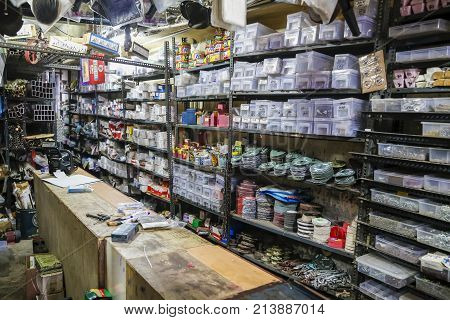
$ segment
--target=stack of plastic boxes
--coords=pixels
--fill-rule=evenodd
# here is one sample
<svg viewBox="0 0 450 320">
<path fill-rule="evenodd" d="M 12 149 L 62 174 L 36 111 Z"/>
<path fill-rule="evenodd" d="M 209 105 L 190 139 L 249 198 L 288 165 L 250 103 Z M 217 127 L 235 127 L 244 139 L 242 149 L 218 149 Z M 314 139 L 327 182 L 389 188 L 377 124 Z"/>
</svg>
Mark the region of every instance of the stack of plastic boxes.
<svg viewBox="0 0 450 320">
<path fill-rule="evenodd" d="M 335 56 L 333 69 L 332 74 L 332 88 L 337 89 L 361 89 L 360 80 L 360 76 L 358 58 L 350 54 L 340 54 Z"/>
<path fill-rule="evenodd" d="M 191 76 L 187 76 L 187 73 L 183 73 L 183 74 L 177 77 L 176 82 L 178 83 L 177 92 L 177 96 L 178 98 L 198 96 L 210 96 L 223 94 L 228 93 L 230 85 L 230 79 L 229 68 L 218 69 L 218 70 L 207 71 L 201 70 L 198 78 Z"/>
<path fill-rule="evenodd" d="M 263 100 L 255 100 L 250 102 L 250 104 L 242 104 L 240 109 L 235 109 L 235 115 L 233 118 L 233 127 L 237 129 L 248 130 L 284 132 L 304 134 L 330 135 L 341 136 L 355 136 L 357 131 L 360 127 L 361 112 L 365 109 L 366 101 L 353 98 L 338 100 L 326 98 L 313 100 L 299 99 L 290 99 L 286 102 Z"/>
<path fill-rule="evenodd" d="M 211 173 L 207 173 L 190 168 L 190 167 L 178 164 L 174 164 L 173 167 L 174 171 L 173 190 L 174 193 L 190 201 L 215 212 L 220 213 L 223 205 L 223 197 L 221 180 L 221 176 Z"/>
<path fill-rule="evenodd" d="M 284 33 L 277 33 L 273 30 L 259 23 L 255 23 L 246 26 L 246 27 L 236 31 L 235 33 L 234 52 L 236 55 L 249 53 L 257 51 L 266 51 L 272 49 L 277 49 L 283 46 L 284 40 Z"/>
<path fill-rule="evenodd" d="M 303 45 L 308 45 L 317 43 L 319 38 L 319 26 L 314 22 L 310 19 L 309 15 L 305 12 L 297 12 L 287 16 L 287 21 L 286 30 L 284 34 L 284 47 L 293 47 Z"/>
<path fill-rule="evenodd" d="M 133 128 L 131 137 L 132 141 L 141 146 L 154 147 L 161 149 L 167 149 L 167 132 L 142 128 Z"/>
<path fill-rule="evenodd" d="M 100 161 L 99 166 L 105 170 L 121 178 L 127 178 L 127 165 L 123 163 L 119 163 L 111 160 L 103 156 L 100 159 Z"/>
<path fill-rule="evenodd" d="M 304 90 L 313 89 L 317 90 L 330 88 L 332 75 L 331 72 L 334 62 L 334 57 L 329 56 L 316 52 L 312 51 L 310 52 L 301 53 L 296 55 L 297 68 L 296 81 L 296 85 L 299 90 Z"/>
</svg>

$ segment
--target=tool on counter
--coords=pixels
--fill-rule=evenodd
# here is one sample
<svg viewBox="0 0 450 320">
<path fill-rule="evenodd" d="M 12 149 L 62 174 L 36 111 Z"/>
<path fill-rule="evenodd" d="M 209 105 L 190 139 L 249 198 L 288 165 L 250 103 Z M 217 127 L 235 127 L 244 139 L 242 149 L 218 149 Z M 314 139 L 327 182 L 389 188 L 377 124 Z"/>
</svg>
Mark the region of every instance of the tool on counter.
<svg viewBox="0 0 450 320">
<path fill-rule="evenodd" d="M 97 215 L 90 214 L 86 214 L 86 217 L 94 219 L 98 221 L 96 224 L 104 222 L 110 219 L 111 217 L 107 215 L 103 214 L 95 214 Z"/>
<path fill-rule="evenodd" d="M 69 186 L 68 189 L 68 193 L 89 193 L 93 192 L 93 188 L 87 185 L 81 185 L 79 186 Z"/>
</svg>

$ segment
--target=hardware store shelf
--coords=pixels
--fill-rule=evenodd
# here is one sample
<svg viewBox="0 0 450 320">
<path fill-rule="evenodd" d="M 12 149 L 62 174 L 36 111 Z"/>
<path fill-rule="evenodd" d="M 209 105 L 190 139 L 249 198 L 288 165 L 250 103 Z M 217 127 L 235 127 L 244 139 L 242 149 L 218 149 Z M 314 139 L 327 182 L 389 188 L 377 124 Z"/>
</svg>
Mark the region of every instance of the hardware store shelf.
<svg viewBox="0 0 450 320">
<path fill-rule="evenodd" d="M 176 124 L 176 127 L 179 128 L 189 129 L 196 130 L 212 131 L 216 131 L 225 132 L 229 130 L 228 128 L 216 127 L 212 127 L 197 125 L 190 125 L 180 124 Z"/>
<path fill-rule="evenodd" d="M 374 187 L 380 188 L 396 192 L 399 191 L 405 192 L 409 194 L 414 195 L 418 197 L 423 197 L 433 199 L 437 201 L 450 202 L 450 195 L 425 190 L 421 189 L 416 189 L 405 187 L 392 185 L 387 183 L 379 182 L 371 179 L 361 178 L 359 180 L 363 186 Z"/>
<path fill-rule="evenodd" d="M 167 198 L 158 196 L 158 195 L 153 194 L 149 192 L 142 192 L 143 195 L 148 196 L 161 201 L 167 203 L 169 203 L 170 205 L 171 200 Z"/>
<path fill-rule="evenodd" d="M 358 198 L 362 202 L 363 206 L 378 210 L 379 211 L 396 215 L 405 217 L 409 219 L 431 224 L 439 228 L 445 225 L 450 228 L 450 221 L 446 221 L 418 214 L 420 213 L 416 213 L 382 204 L 362 197 Z"/>
<path fill-rule="evenodd" d="M 265 131 L 245 129 L 233 129 L 233 133 L 238 133 L 257 134 L 262 135 L 279 136 L 292 138 L 307 139 L 325 140 L 336 141 L 363 143 L 364 141 L 363 139 L 355 137 L 332 136 L 326 135 L 302 134 L 297 133 L 279 132 Z"/>
<path fill-rule="evenodd" d="M 160 80 L 164 80 L 165 78 L 165 72 L 151 72 L 149 73 L 137 75 L 124 76 L 124 79 L 132 80 L 137 81 L 141 81 Z"/>
<path fill-rule="evenodd" d="M 180 102 L 200 101 L 214 101 L 227 100 L 229 99 L 229 95 L 228 94 L 224 94 L 222 95 L 204 96 L 194 97 L 190 97 L 176 98 L 175 101 Z"/>
<path fill-rule="evenodd" d="M 286 98 L 293 98 L 315 96 L 328 96 L 326 97 L 335 96 L 345 96 L 366 95 L 361 92 L 361 90 L 343 89 L 326 89 L 322 90 L 314 90 L 292 91 L 278 91 L 256 92 L 244 92 L 238 91 L 232 92 L 233 97 L 238 100 L 241 99 L 248 99 L 246 100 L 254 99 L 258 97 L 263 98 L 277 99 Z"/>
<path fill-rule="evenodd" d="M 366 153 L 349 152 L 354 158 L 370 162 L 376 164 L 392 165 L 406 168 L 414 170 L 427 171 L 439 172 L 444 173 L 450 173 L 450 164 L 443 164 L 435 163 L 427 161 L 423 161 L 400 159 L 394 158 L 377 155 L 365 154 Z"/>
<path fill-rule="evenodd" d="M 423 21 L 431 19 L 443 18 L 447 18 L 450 14 L 450 7 L 447 7 L 436 10 L 430 12 L 428 11 L 421 13 L 403 17 L 402 16 L 398 16 L 396 20 L 397 23 L 402 24 L 410 23 L 419 21 Z"/>
<path fill-rule="evenodd" d="M 391 89 L 391 93 L 394 94 L 424 94 L 445 93 L 450 93 L 450 87 L 434 87 L 432 88 L 395 88 Z"/>
<path fill-rule="evenodd" d="M 214 211 L 201 205 L 195 203 L 179 195 L 174 195 L 174 198 L 185 203 L 195 207 L 199 209 L 215 215 L 221 218 L 225 218 L 224 214 Z"/>
<path fill-rule="evenodd" d="M 379 249 L 378 249 L 372 245 L 367 244 L 359 241 L 356 241 L 356 244 L 364 247 L 370 250 L 374 251 L 383 256 L 390 259 L 390 258 L 394 258 L 396 262 L 398 262 L 407 266 L 412 267 L 418 270 L 420 269 L 420 263 L 416 264 L 401 259 L 397 256 L 383 251 Z"/>
<path fill-rule="evenodd" d="M 142 167 L 136 166 L 130 163 L 126 163 L 131 167 L 136 169 L 136 170 L 144 172 L 160 178 L 168 180 L 169 178 L 169 176 L 165 176 L 157 173 L 155 172 Z"/>
<path fill-rule="evenodd" d="M 230 63 L 229 61 L 223 61 L 225 62 L 221 62 L 212 64 L 208 64 L 201 66 L 198 67 L 185 69 L 176 71 L 176 73 L 177 75 L 183 72 L 198 72 L 204 70 L 209 70 L 218 69 L 223 67 L 227 67 L 231 64 Z"/>
<path fill-rule="evenodd" d="M 413 112 L 362 112 L 369 118 L 384 119 L 382 118 L 391 119 L 395 119 L 407 121 L 408 120 L 413 120 L 418 121 L 422 120 L 443 121 L 450 121 L 450 113 L 435 113 L 431 112 L 427 113 Z"/>
<path fill-rule="evenodd" d="M 418 135 L 413 135 L 397 133 L 392 133 L 372 131 L 362 131 L 358 131 L 358 136 L 368 139 L 374 139 L 389 142 L 393 142 L 404 143 L 425 145 L 429 146 L 444 147 L 448 147 L 450 144 L 450 138 L 434 137 L 430 137 Z"/>
<path fill-rule="evenodd" d="M 123 101 L 130 103 L 160 103 L 165 102 L 165 99 L 135 99 L 127 98 Z"/>
<path fill-rule="evenodd" d="M 289 232 L 277 227 L 270 222 L 266 221 L 253 220 L 244 218 L 235 214 L 231 214 L 231 218 L 244 223 L 270 232 L 276 234 L 292 239 L 304 244 L 308 245 L 348 258 L 353 259 L 354 255 L 342 249 L 333 248 L 324 244 L 317 242 L 307 238 L 303 238 L 299 236 L 293 232 Z"/>
<path fill-rule="evenodd" d="M 177 158 L 172 158 L 174 162 L 188 166 L 200 171 L 209 173 L 222 174 L 222 175 L 225 173 L 224 170 L 217 167 L 202 166 L 196 165 L 194 163 L 184 160 Z"/>
<path fill-rule="evenodd" d="M 166 149 L 162 149 L 154 147 L 146 146 L 138 144 L 132 141 L 122 140 L 124 143 L 136 146 L 136 147 L 141 148 L 152 151 L 165 154 L 168 154 L 168 150 Z"/>
</svg>

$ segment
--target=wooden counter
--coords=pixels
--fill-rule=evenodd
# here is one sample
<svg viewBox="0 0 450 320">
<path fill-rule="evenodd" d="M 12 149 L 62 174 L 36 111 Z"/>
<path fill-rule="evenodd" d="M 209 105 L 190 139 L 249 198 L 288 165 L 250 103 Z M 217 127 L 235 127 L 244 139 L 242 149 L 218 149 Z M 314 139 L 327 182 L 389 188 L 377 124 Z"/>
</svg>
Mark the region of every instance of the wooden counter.
<svg viewBox="0 0 450 320">
<path fill-rule="evenodd" d="M 266 290 L 271 298 L 290 299 L 301 299 L 309 298 L 297 289 L 286 285 L 283 281 L 223 248 L 213 244 L 185 229 L 178 229 L 154 231 L 141 231 L 129 244 L 113 243 L 109 237 L 114 227 L 109 227 L 104 223 L 99 224 L 85 215 L 89 213 L 115 214 L 117 203 L 135 201 L 102 182 L 93 184 L 94 193 L 68 194 L 66 189 L 60 188 L 44 182 L 37 175 L 34 180 L 40 234 L 46 241 L 49 248 L 63 263 L 65 285 L 67 296 L 80 300 L 87 289 L 107 287 L 116 299 L 214 299 L 247 298 L 259 291 L 259 299 Z M 89 174 L 79 169 L 76 174 Z"/>
</svg>

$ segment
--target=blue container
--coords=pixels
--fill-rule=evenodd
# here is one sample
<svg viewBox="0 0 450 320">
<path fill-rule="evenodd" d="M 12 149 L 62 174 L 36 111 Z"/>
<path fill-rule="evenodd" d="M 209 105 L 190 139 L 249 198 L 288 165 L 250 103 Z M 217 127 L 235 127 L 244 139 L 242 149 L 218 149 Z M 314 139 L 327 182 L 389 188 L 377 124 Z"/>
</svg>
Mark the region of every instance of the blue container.
<svg viewBox="0 0 450 320">
<path fill-rule="evenodd" d="M 197 124 L 196 111 L 195 109 L 187 109 L 186 111 L 182 112 L 182 124 L 189 125 L 195 125 Z"/>
</svg>

